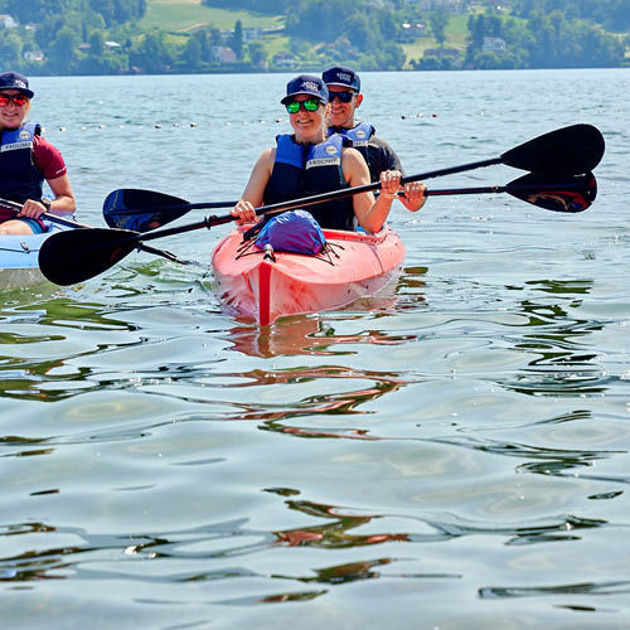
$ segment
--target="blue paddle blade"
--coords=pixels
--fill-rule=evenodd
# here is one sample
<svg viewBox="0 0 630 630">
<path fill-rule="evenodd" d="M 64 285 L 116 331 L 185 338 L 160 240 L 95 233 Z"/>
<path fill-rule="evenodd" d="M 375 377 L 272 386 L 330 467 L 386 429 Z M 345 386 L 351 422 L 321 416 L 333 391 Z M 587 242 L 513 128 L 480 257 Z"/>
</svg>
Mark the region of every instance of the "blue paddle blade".
<svg viewBox="0 0 630 630">
<path fill-rule="evenodd" d="M 148 190 L 138 189 L 118 189 L 108 194 L 103 203 L 103 216 L 106 223 L 113 228 L 125 229 L 140 232 L 145 232 L 155 229 L 184 215 L 190 211 L 190 205 L 186 200 L 173 196 Z"/>
</svg>

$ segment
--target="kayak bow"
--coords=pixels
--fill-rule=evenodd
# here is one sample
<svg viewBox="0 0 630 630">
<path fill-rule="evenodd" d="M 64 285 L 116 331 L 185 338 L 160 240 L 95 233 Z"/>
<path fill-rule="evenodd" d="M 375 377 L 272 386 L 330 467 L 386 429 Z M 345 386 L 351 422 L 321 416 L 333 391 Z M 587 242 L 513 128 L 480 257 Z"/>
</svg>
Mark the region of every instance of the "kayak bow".
<svg viewBox="0 0 630 630">
<path fill-rule="evenodd" d="M 41 234 L 19 235 L 0 235 L 0 291 L 7 291 L 32 287 L 41 283 L 45 283 L 46 279 L 40 271 L 38 263 L 38 254 L 41 246 L 47 238 L 60 231 L 58 227 L 52 226 L 49 231 Z"/>
<path fill-rule="evenodd" d="M 261 251 L 257 248 L 244 246 L 242 238 L 242 229 L 233 231 L 221 240 L 214 252 L 212 262 L 219 295 L 230 311 L 247 319 L 254 320 L 264 327 L 280 317 L 324 311 L 342 307 L 360 298 L 372 296 L 396 277 L 400 272 L 405 253 L 404 245 L 398 235 L 386 225 L 377 235 L 324 229 L 328 247 L 325 253 L 314 256 L 282 252 Z"/>
</svg>

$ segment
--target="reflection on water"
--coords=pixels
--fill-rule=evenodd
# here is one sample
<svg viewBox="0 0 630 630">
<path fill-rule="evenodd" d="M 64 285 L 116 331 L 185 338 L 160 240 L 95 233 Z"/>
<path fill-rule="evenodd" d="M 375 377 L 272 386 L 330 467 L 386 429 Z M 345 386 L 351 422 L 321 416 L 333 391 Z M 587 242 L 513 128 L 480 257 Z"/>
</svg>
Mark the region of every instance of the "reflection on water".
<svg viewBox="0 0 630 630">
<path fill-rule="evenodd" d="M 312 315 L 280 319 L 276 324 L 264 328 L 243 325 L 232 328 L 228 338 L 233 344 L 234 349 L 247 355 L 268 358 L 275 356 L 304 354 L 309 355 L 337 355 L 344 352 L 344 344 L 373 344 L 382 345 L 401 344 L 413 338 L 413 335 L 401 334 L 389 334 L 385 331 L 370 329 L 349 335 L 339 334 L 335 329 L 334 316 Z M 389 285 L 379 296 L 358 300 L 339 312 L 344 314 L 344 319 L 351 318 L 351 313 L 368 314 L 377 322 L 382 318 L 397 312 L 409 309 L 417 309 L 424 301 L 423 289 L 426 285 L 423 276 L 428 272 L 428 267 L 408 267 L 401 276 L 396 287 Z"/>
<path fill-rule="evenodd" d="M 578 470 L 592 467 L 594 462 L 611 457 L 618 454 L 624 454 L 624 451 L 565 450 L 510 442 L 501 442 L 497 440 L 467 437 L 453 437 L 443 439 L 437 438 L 432 441 L 460 447 L 478 450 L 487 453 L 521 459 L 526 461 L 515 468 L 515 472 L 524 472 L 547 475 L 565 476 Z M 627 484 L 627 478 L 622 481 Z M 582 478 L 586 477 L 582 474 Z"/>
<path fill-rule="evenodd" d="M 232 328 L 228 338 L 233 344 L 234 349 L 247 355 L 267 358 L 285 355 L 337 355 L 349 352 L 344 346 L 365 344 L 386 345 L 401 344 L 413 337 L 409 335 L 395 335 L 377 330 L 367 330 L 349 335 L 336 334 L 333 321 L 321 319 L 318 315 L 283 319 L 273 326 L 262 328 L 254 326 Z"/>
<path fill-rule="evenodd" d="M 600 368 L 597 354 L 592 352 L 589 336 L 602 330 L 605 324 L 601 323 L 570 317 L 583 305 L 583 296 L 587 296 L 593 288 L 592 280 L 547 280 L 526 283 L 547 296 L 545 301 L 524 300 L 520 304 L 521 312 L 528 317 L 528 326 L 535 330 L 522 334 L 514 344 L 514 349 L 535 356 L 513 381 L 503 381 L 503 385 L 520 393 L 532 395 L 554 395 L 597 394 L 605 391 L 612 378 Z"/>
<path fill-rule="evenodd" d="M 570 584 L 554 586 L 544 586 L 528 588 L 526 587 L 487 587 L 479 590 L 479 596 L 483 598 L 508 597 L 530 597 L 536 595 L 541 596 L 554 594 L 563 595 L 588 594 L 600 595 L 625 594 L 630 593 L 630 581 L 614 581 L 597 584 L 589 583 Z M 566 606 L 575 610 L 596 611 L 597 607 L 581 606 Z"/>
</svg>

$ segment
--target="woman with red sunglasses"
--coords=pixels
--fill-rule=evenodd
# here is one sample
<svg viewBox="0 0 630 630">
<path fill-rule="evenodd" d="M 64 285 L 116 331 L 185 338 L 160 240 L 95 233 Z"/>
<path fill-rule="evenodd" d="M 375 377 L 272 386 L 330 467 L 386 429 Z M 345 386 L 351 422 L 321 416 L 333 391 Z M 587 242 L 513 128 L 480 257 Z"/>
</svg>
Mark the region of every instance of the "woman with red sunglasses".
<svg viewBox="0 0 630 630">
<path fill-rule="evenodd" d="M 328 136 L 325 120 L 328 110 L 329 92 L 321 78 L 310 75 L 301 75 L 288 82 L 286 95 L 281 101 L 286 107 L 293 133 L 276 136 L 276 146 L 266 149 L 257 160 L 242 197 L 231 212 L 243 223 L 256 221 L 255 207 L 350 187 L 370 185 L 370 174 L 365 161 L 359 151 L 351 147 L 349 141 L 341 135 Z M 385 171 L 380 175 L 381 193 L 376 199 L 370 191 L 323 203 L 306 208 L 324 229 L 354 230 L 357 224 L 370 233 L 379 232 L 386 220 L 400 185 L 400 171 Z"/>
<path fill-rule="evenodd" d="M 30 108 L 30 101 L 34 93 L 29 87 L 28 79 L 17 72 L 3 72 L 0 76 L 0 198 L 23 204 L 18 215 L 8 207 L 4 210 L 0 200 L 0 234 L 29 234 L 46 232 L 48 228 L 40 216 L 46 211 L 61 215 L 74 213 L 75 201 L 64 161 L 59 151 L 40 135 L 41 129 L 38 124 L 26 121 Z M 54 196 L 53 200 L 43 198 L 43 185 L 45 180 L 48 184 Z"/>
</svg>

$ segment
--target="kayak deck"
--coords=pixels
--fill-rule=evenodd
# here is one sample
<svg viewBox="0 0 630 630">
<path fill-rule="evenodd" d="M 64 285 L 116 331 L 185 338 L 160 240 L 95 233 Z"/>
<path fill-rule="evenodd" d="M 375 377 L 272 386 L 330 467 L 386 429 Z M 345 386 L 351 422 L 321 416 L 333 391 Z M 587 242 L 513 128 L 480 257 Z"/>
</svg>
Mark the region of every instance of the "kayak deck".
<svg viewBox="0 0 630 630">
<path fill-rule="evenodd" d="M 271 257 L 254 246 L 243 246 L 242 229 L 233 231 L 220 241 L 212 257 L 215 279 L 220 297 L 231 312 L 264 325 L 272 323 L 279 317 L 317 312 L 343 307 L 361 298 L 372 296 L 400 273 L 405 253 L 404 246 L 398 235 L 386 225 L 377 235 L 324 229 L 327 244 L 326 253 L 313 256 L 275 251 Z"/>
<path fill-rule="evenodd" d="M 59 231 L 58 226 L 53 226 L 49 231 L 42 234 L 18 235 L 0 235 L 0 291 L 9 291 L 31 287 L 47 281 L 39 269 L 38 260 L 38 253 L 43 242 L 52 234 Z"/>
</svg>

